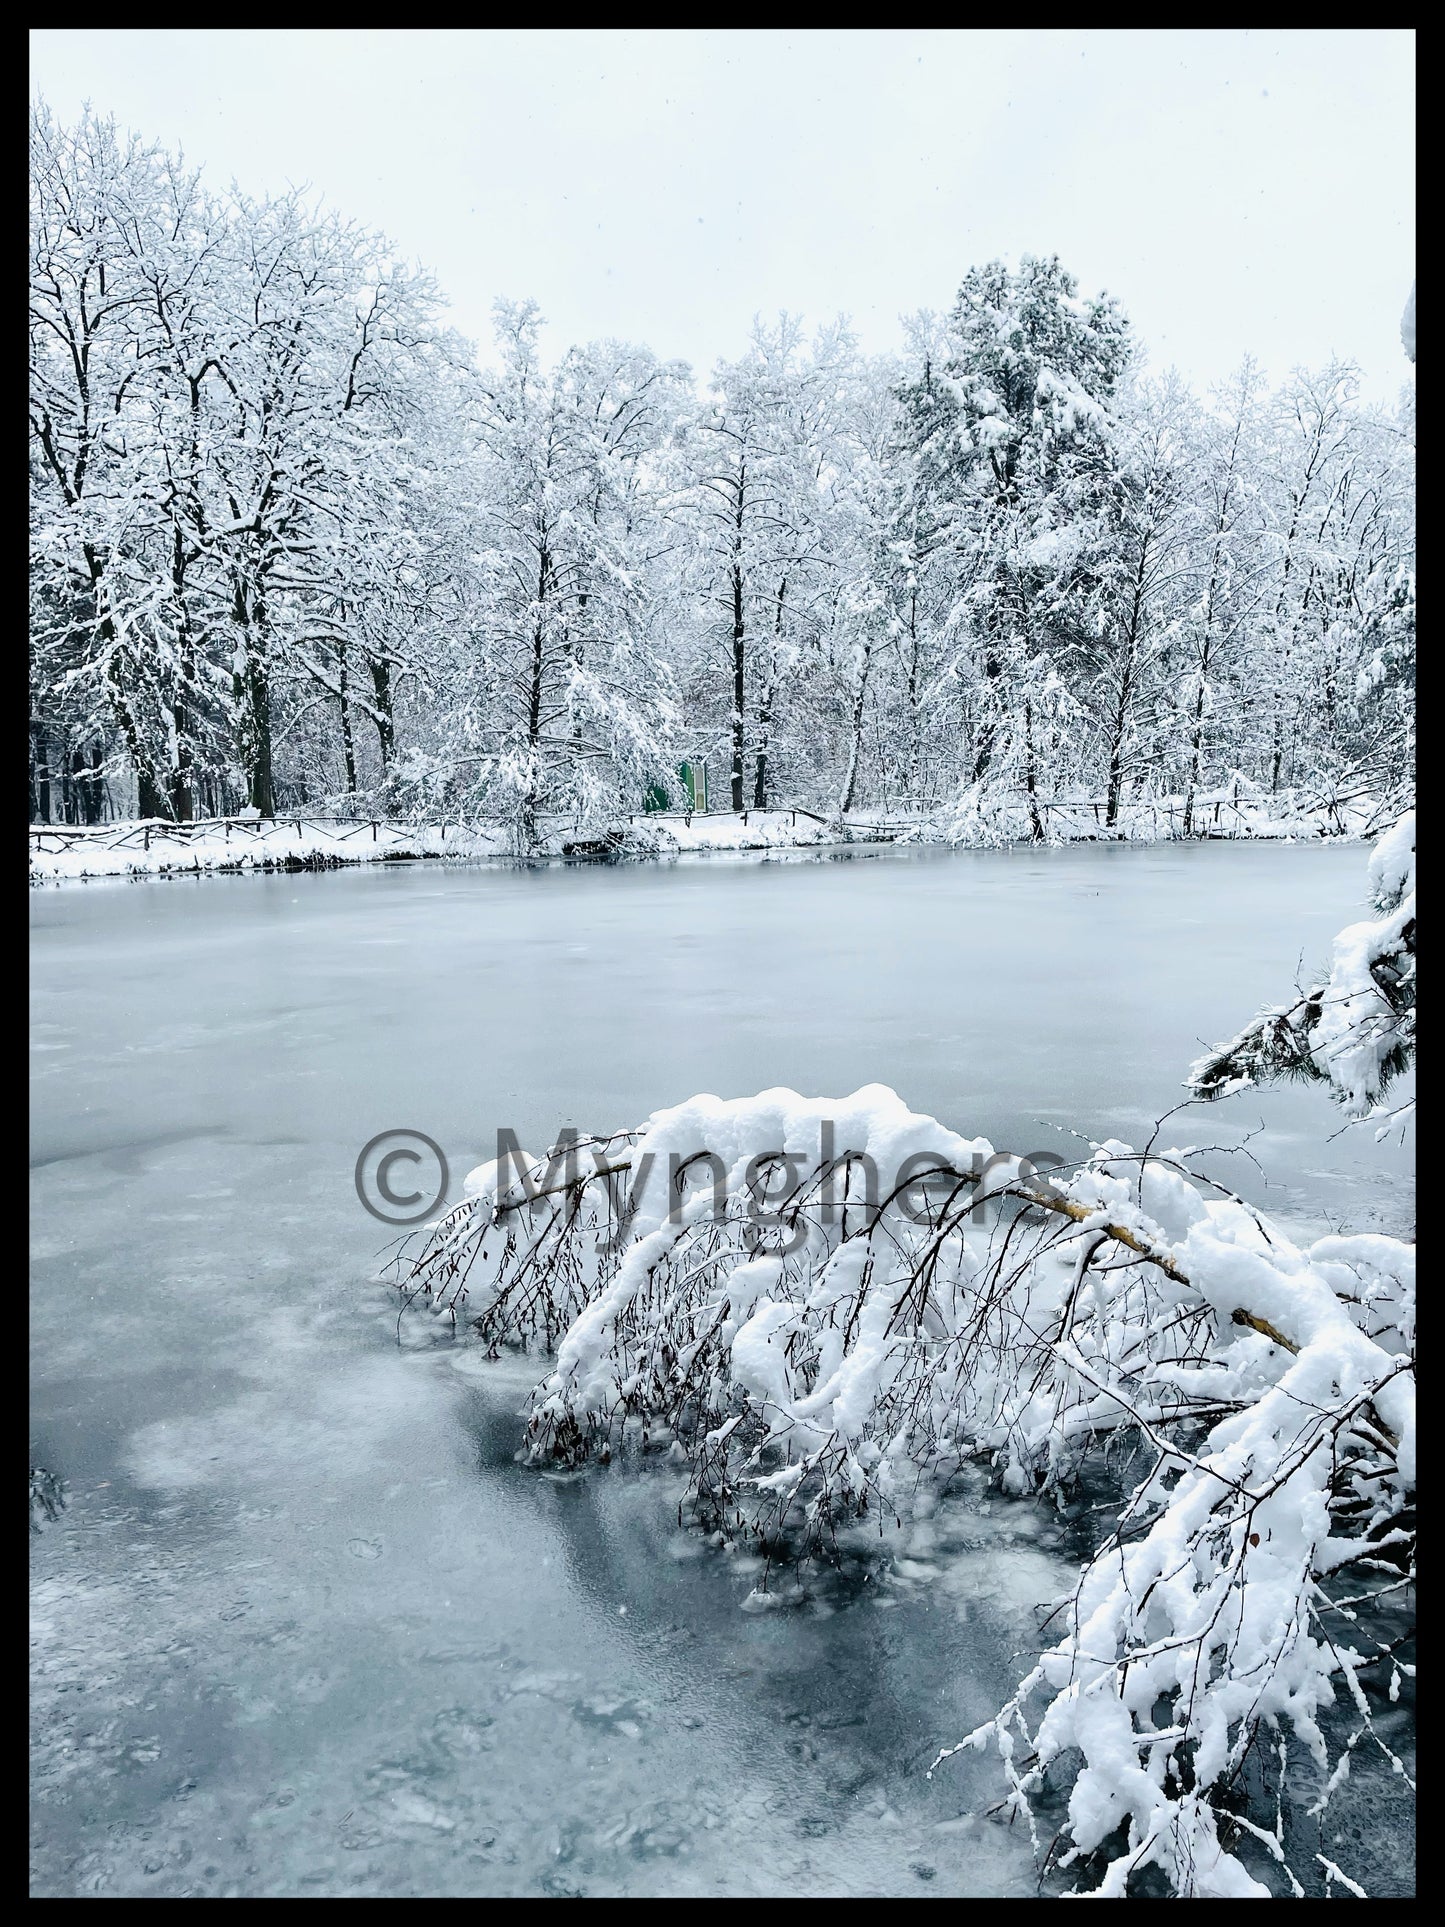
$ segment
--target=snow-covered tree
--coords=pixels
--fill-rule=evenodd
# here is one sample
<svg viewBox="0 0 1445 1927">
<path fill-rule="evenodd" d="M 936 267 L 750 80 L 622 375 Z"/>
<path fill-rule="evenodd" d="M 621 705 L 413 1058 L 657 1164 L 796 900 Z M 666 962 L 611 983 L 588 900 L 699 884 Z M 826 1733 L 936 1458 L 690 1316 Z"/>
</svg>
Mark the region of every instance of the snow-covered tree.
<svg viewBox="0 0 1445 1927">
<path fill-rule="evenodd" d="M 1265 1009 L 1233 1039 L 1207 1053 L 1191 1069 L 1189 1083 L 1194 1095 L 1210 1099 L 1285 1077 L 1324 1081 L 1352 1118 L 1376 1117 L 1393 1080 L 1414 1062 L 1416 982 L 1415 817 L 1411 810 L 1375 846 L 1368 869 L 1374 917 L 1350 925 L 1335 938 L 1328 970 L 1293 1002 Z"/>
<path fill-rule="evenodd" d="M 265 815 L 275 808 L 274 734 L 322 654 L 336 646 L 340 607 L 366 601 L 384 552 L 407 540 L 404 473 L 435 332 L 430 284 L 393 263 L 375 238 L 290 196 L 268 202 L 210 198 L 180 164 L 90 116 L 68 133 L 40 108 L 33 124 L 31 355 L 34 584 L 38 609 L 37 676 L 49 714 L 64 711 L 72 736 L 119 739 L 143 814 L 191 815 L 198 784 L 243 793 Z M 389 701 L 387 654 L 363 646 L 386 760 Z"/>
<path fill-rule="evenodd" d="M 1113 470 L 1111 405 L 1131 352 L 1127 325 L 1115 302 L 1080 298 L 1076 280 L 1054 259 L 1025 256 L 1016 272 L 997 261 L 966 276 L 946 327 L 946 357 L 939 377 L 930 366 L 904 396 L 918 436 L 915 461 L 932 488 L 932 519 L 947 529 L 957 568 L 952 625 L 963 646 L 959 661 L 969 734 L 967 780 L 975 786 L 1001 778 L 1027 794 L 1031 831 L 1043 835 L 1039 798 L 1043 768 L 1057 737 L 1074 733 L 1065 723 L 1061 665 L 1087 624 Z"/>
<path fill-rule="evenodd" d="M 127 561 L 145 538 L 148 514 L 143 414 L 136 397 L 147 376 L 148 287 L 141 268 L 159 229 L 169 174 L 163 154 L 88 112 L 74 129 L 62 128 L 42 105 L 31 119 L 30 341 L 31 510 L 34 678 L 47 732 L 58 722 L 81 755 L 118 737 L 143 815 L 157 814 L 159 738 L 155 683 L 159 667 L 147 642 Z"/>
<path fill-rule="evenodd" d="M 700 1096 L 614 1136 L 473 1173 L 467 1200 L 429 1228 L 398 1278 L 407 1305 L 473 1328 L 485 1346 L 541 1344 L 553 1354 L 531 1400 L 525 1451 L 544 1466 L 664 1450 L 687 1479 L 685 1507 L 715 1542 L 755 1545 L 769 1560 L 754 1604 L 789 1604 L 806 1584 L 807 1560 L 886 1555 L 891 1522 L 934 1498 L 971 1461 L 989 1467 L 1005 1495 L 1066 1501 L 1113 1456 L 1137 1460 L 1122 1505 L 1054 1619 L 1057 1630 L 1000 1714 L 961 1742 L 997 1748 L 1009 1786 L 1007 1807 L 1033 1830 L 1052 1775 L 1069 1797 L 1059 1836 L 1094 1892 L 1119 1896 L 1151 1865 L 1180 1896 L 1267 1895 L 1270 1865 L 1299 1893 L 1294 1840 L 1275 1802 L 1250 1803 L 1266 1760 L 1280 1789 L 1303 1780 L 1325 1808 L 1362 1741 L 1404 1771 L 1377 1730 L 1363 1683 L 1378 1678 L 1393 1698 L 1408 1667 L 1389 1615 L 1414 1570 L 1413 1247 L 1385 1237 L 1328 1237 L 1304 1249 L 1198 1173 L 1187 1150 L 1139 1155 L 1112 1141 L 1048 1184 L 1027 1164 L 912 1113 L 876 1085 L 841 1100 L 808 1100 L 784 1089 L 733 1102 Z M 1339 1689 L 1353 1710 L 1346 1733 L 1326 1720 Z"/>
<path fill-rule="evenodd" d="M 832 488 L 842 463 L 843 417 L 854 349 L 844 329 L 825 329 L 809 344 L 797 320 L 785 314 L 772 327 L 756 322 L 748 352 L 736 362 L 720 364 L 682 448 L 676 517 L 691 547 L 689 577 L 697 605 L 687 687 L 695 711 L 729 772 L 732 808 L 764 807 L 774 799 L 780 771 L 795 778 L 808 766 L 800 731 L 786 721 L 795 683 L 818 675 L 818 650 L 839 590 L 829 525 Z"/>
<path fill-rule="evenodd" d="M 1229 382 L 1220 385 L 1192 421 L 1192 446 L 1186 467 L 1181 513 L 1191 569 L 1180 602 L 1176 657 L 1181 670 L 1176 721 L 1184 803 L 1181 829 L 1186 837 L 1195 830 L 1195 801 L 1210 766 L 1237 753 L 1239 734 L 1239 664 L 1246 648 L 1248 627 L 1265 593 L 1256 549 L 1261 380 L 1257 365 L 1247 358 Z"/>
<path fill-rule="evenodd" d="M 260 199 L 213 191 L 179 159 L 89 114 L 69 130 L 40 106 L 31 129 L 31 747 L 33 808 L 91 821 L 106 811 L 184 817 L 248 805 L 500 816 L 530 845 L 550 811 L 605 832 L 646 797 L 675 796 L 679 757 L 709 760 L 736 811 L 799 803 L 828 815 L 884 807 L 930 813 L 937 834 L 1042 836 L 1086 799 L 1106 832 L 1168 823 L 1185 836 L 1217 830 L 1223 788 L 1277 817 L 1335 831 L 1390 822 L 1407 801 L 1413 745 L 1413 409 L 1364 406 L 1351 368 L 1297 371 L 1271 396 L 1251 365 L 1201 406 L 1173 379 L 1143 380 L 1123 313 L 1049 257 L 970 269 L 949 312 L 912 318 L 900 356 L 867 358 L 840 321 L 811 334 L 792 316 L 764 325 L 701 387 L 642 348 L 605 342 L 544 357 L 531 304 L 504 306 L 495 367 L 446 329 L 436 289 L 381 239 L 295 193 Z"/>
<path fill-rule="evenodd" d="M 670 539 L 659 515 L 658 453 L 673 430 L 680 404 L 677 372 L 641 350 L 608 343 L 569 352 L 549 368 L 541 356 L 539 311 L 530 303 L 497 307 L 499 366 L 478 376 L 473 393 L 476 583 L 464 654 L 444 670 L 450 713 L 439 759 L 449 795 L 512 822 L 524 847 L 536 847 L 544 812 L 567 812 L 581 824 L 604 824 L 640 803 L 651 784 L 670 784 L 677 719 L 670 674 L 660 653 L 653 567 Z"/>
</svg>

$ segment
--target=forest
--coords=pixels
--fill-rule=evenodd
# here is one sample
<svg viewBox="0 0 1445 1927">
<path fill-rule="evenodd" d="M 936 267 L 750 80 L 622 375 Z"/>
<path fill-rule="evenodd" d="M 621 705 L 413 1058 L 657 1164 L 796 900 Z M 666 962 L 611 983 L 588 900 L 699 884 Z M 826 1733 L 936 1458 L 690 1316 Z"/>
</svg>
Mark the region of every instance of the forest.
<svg viewBox="0 0 1445 1927">
<path fill-rule="evenodd" d="M 42 824 L 307 812 L 503 824 L 525 849 L 551 816 L 601 828 L 652 799 L 686 805 L 680 766 L 706 764 L 713 810 L 808 806 L 837 822 L 864 808 L 946 821 L 955 836 L 1004 817 L 1039 838 L 1049 801 L 1086 798 L 1109 831 L 1141 800 L 1168 798 L 1177 834 L 1199 833 L 1211 793 L 1343 829 L 1352 806 L 1383 826 L 1402 808 L 1411 782 L 1414 618 L 1413 390 L 1381 408 L 1343 361 L 1270 380 L 1251 360 L 1207 396 L 1151 365 L 1121 306 L 1050 256 L 968 267 L 948 311 L 905 317 L 896 354 L 865 354 L 845 321 L 764 320 L 706 377 L 643 346 L 604 339 L 551 354 L 533 301 L 498 301 L 492 342 L 478 349 L 457 334 L 429 274 L 302 190 L 260 199 L 209 184 L 180 158 L 92 113 L 65 127 L 42 105 L 33 112 L 30 263 L 31 817 Z"/>
</svg>

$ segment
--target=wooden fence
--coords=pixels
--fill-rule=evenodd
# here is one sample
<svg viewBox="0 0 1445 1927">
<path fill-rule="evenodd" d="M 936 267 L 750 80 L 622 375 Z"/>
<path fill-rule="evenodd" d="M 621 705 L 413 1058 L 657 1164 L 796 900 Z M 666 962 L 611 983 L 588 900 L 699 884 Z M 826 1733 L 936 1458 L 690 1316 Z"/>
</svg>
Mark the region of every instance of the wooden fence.
<svg viewBox="0 0 1445 1927">
<path fill-rule="evenodd" d="M 248 848 L 312 829 L 326 833 L 334 843 L 358 839 L 409 847 L 434 835 L 444 845 L 449 834 L 459 844 L 484 826 L 500 832 L 504 826 L 450 822 L 421 826 L 389 819 L 338 817 L 286 812 L 265 820 L 236 816 L 178 821 L 154 819 L 94 825 L 30 824 L 30 849 L 37 854 L 56 854 L 75 847 L 149 851 L 154 842 L 184 846 L 219 835 L 224 844 L 236 844 L 238 857 Z M 1192 834 L 1234 836 L 1248 819 L 1245 804 L 1259 808 L 1265 798 L 1236 790 L 1196 794 L 1192 809 Z M 1038 798 L 1034 801 L 1047 832 L 1056 828 L 1075 835 L 1109 834 L 1106 798 Z M 1167 798 L 1122 804 L 1119 818 L 1132 824 L 1147 813 L 1156 834 L 1177 838 L 1183 834 L 1184 798 Z M 765 810 L 703 812 L 703 822 L 735 818 L 746 828 L 751 816 L 788 817 L 793 828 L 801 818 L 825 828 L 837 826 L 840 819 L 797 804 Z M 848 816 L 849 831 L 882 838 L 937 821 L 939 811 L 919 811 L 875 822 Z M 627 823 L 676 820 L 691 824 L 694 811 L 629 812 Z M 1027 820 L 1031 799 L 1022 794 L 994 801 L 994 810 L 1012 810 Z M 571 813 L 544 813 L 556 824 L 580 829 Z"/>
</svg>

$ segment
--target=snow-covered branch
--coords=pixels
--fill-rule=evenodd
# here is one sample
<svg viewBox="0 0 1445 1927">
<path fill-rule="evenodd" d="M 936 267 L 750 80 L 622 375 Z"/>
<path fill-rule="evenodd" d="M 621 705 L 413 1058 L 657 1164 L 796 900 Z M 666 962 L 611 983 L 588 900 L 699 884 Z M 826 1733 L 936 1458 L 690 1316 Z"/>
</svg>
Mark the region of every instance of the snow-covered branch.
<svg viewBox="0 0 1445 1927">
<path fill-rule="evenodd" d="M 405 1305 L 461 1321 L 491 1347 L 539 1343 L 554 1355 L 528 1406 L 525 1457 L 541 1465 L 664 1449 L 686 1479 L 686 1509 L 717 1542 L 748 1540 L 778 1565 L 866 1555 L 892 1521 L 976 1459 L 990 1464 L 1007 1495 L 1064 1501 L 1090 1473 L 1103 1443 L 1132 1439 L 1148 1465 L 1062 1614 L 1066 1632 L 1037 1662 L 998 1717 L 963 1743 L 998 1745 L 1018 1811 L 1032 1812 L 1050 1774 L 1071 1788 L 1066 1832 L 1102 1892 L 1122 1892 L 1131 1870 L 1156 1863 L 1179 1893 L 1264 1892 L 1220 1832 L 1233 1788 L 1260 1731 L 1287 1722 L 1325 1780 L 1334 1766 L 1320 1720 L 1340 1686 L 1369 1719 L 1356 1673 L 1378 1656 L 1342 1644 L 1332 1589 L 1347 1571 L 1408 1573 L 1415 1455 L 1412 1249 L 1389 1238 L 1329 1238 L 1303 1250 L 1234 1197 L 1213 1195 L 1182 1152 L 1143 1157 L 1114 1142 L 1046 1182 L 1028 1163 L 959 1137 L 875 1085 L 835 1103 L 775 1090 L 745 1101 L 696 1098 L 614 1139 L 472 1174 L 468 1200 L 431 1228 L 399 1278 Z M 770 1576 L 759 1603 L 790 1594 Z"/>
<path fill-rule="evenodd" d="M 1349 926 L 1335 938 L 1328 972 L 1294 1003 L 1267 1008 L 1229 1042 L 1215 1048 L 1191 1066 L 1188 1085 L 1196 1096 L 1209 1099 L 1282 1078 L 1322 1079 L 1353 1119 L 1376 1115 L 1393 1080 L 1412 1064 L 1415 1044 L 1415 814 L 1405 813 L 1376 845 L 1369 861 L 1370 892 L 1376 916 Z"/>
</svg>

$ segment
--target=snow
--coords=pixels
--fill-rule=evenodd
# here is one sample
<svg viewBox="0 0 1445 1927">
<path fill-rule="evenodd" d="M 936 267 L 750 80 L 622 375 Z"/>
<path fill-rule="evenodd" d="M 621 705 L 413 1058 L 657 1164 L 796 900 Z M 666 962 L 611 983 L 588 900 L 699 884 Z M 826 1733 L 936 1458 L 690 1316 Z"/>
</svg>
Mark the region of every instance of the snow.
<svg viewBox="0 0 1445 1927">
<path fill-rule="evenodd" d="M 1323 1629 L 1321 1581 L 1409 1536 L 1384 1529 L 1414 1491 L 1413 1248 L 1378 1235 L 1301 1245 L 1232 1196 L 1214 1196 L 1190 1174 L 1187 1150 L 1144 1158 L 1110 1139 L 1055 1189 L 1057 1214 L 1031 1230 L 979 1222 L 981 1200 L 1021 1184 L 1020 1164 L 909 1110 L 892 1090 L 873 1084 L 840 1099 L 807 1099 L 783 1087 L 734 1101 L 701 1095 L 640 1123 L 629 1156 L 639 1176 L 622 1249 L 593 1247 L 585 1183 L 570 1214 L 504 1243 L 487 1197 L 435 1226 L 401 1280 L 410 1302 L 467 1311 L 493 1346 L 536 1329 L 532 1293 L 564 1282 L 554 1366 L 531 1394 L 527 1454 L 535 1465 L 575 1465 L 658 1428 L 689 1465 L 693 1516 L 730 1543 L 794 1541 L 804 1554 L 866 1542 L 867 1522 L 924 1516 L 969 1460 L 990 1459 L 1006 1495 L 1067 1494 L 1097 1429 L 1140 1425 L 1159 1457 L 1124 1509 L 1134 1535 L 1107 1540 L 1083 1570 L 1060 1640 L 1033 1665 L 1003 1710 L 959 1743 L 996 1742 L 1019 1811 L 1029 1814 L 1051 1766 L 1071 1757 L 1067 1866 L 1128 1833 L 1092 1891 L 1122 1898 L 1129 1876 L 1156 1863 L 1175 1892 L 1202 1897 L 1266 1897 L 1270 1892 L 1221 1841 L 1208 1790 L 1232 1778 L 1259 1723 L 1287 1723 L 1326 1778 L 1334 1766 L 1321 1721 L 1334 1706 L 1342 1643 Z M 791 1212 L 769 1221 L 790 1235 L 776 1252 L 758 1256 L 748 1188 L 762 1154 L 789 1160 Z M 728 1172 L 723 1212 L 705 1189 L 680 1204 L 641 1183 L 645 1157 L 674 1169 L 711 1152 Z M 909 1158 L 952 1176 L 954 1207 L 920 1221 L 901 1208 L 896 1175 Z M 1334 1482 L 1340 1453 L 1373 1459 L 1363 1517 L 1338 1526 Z M 847 1211 L 823 1192 L 841 1157 L 874 1167 L 879 1181 Z M 1169 1416 L 1224 1407 L 1200 1445 L 1173 1443 Z M 1344 1648 L 1345 1681 L 1369 1733 L 1372 1718 L 1350 1670 L 1370 1657 Z M 1167 1762 L 1187 1748 L 1196 1792 L 1184 1790 Z M 1145 1266 L 1098 1262 L 1101 1251 L 1142 1254 Z M 1013 1765 L 1019 1738 L 1034 1761 L 1023 1774 Z M 1279 1835 L 1259 1836 L 1283 1864 Z"/>
<path fill-rule="evenodd" d="M 31 829 L 31 876 L 36 881 L 64 881 L 90 877 L 179 875 L 233 870 L 245 872 L 298 866 L 321 867 L 441 855 L 445 851 L 461 855 L 494 853 L 502 847 L 501 838 L 481 844 L 453 828 L 445 838 L 439 826 L 425 829 L 379 822 L 374 835 L 370 823 L 319 823 L 302 818 L 281 818 L 262 827 L 256 819 L 184 829 L 162 822 L 118 824 L 78 835 Z"/>
<path fill-rule="evenodd" d="M 1293 1004 L 1269 1006 L 1231 1040 L 1196 1059 L 1190 1070 L 1190 1087 L 1203 1096 L 1223 1095 L 1259 1081 L 1302 1071 L 1324 1078 L 1353 1120 L 1379 1116 L 1387 1086 L 1413 1056 L 1415 1028 L 1415 817 L 1410 810 L 1376 844 L 1368 864 L 1369 891 L 1378 915 L 1346 926 L 1333 940 L 1328 971 Z"/>
<path fill-rule="evenodd" d="M 181 828 L 160 820 L 112 823 L 89 830 L 30 825 L 30 875 L 33 882 L 331 867 L 425 859 L 473 862 L 517 857 L 516 837 L 502 824 L 439 823 L 371 822 L 318 822 L 303 815 L 260 824 L 253 819 Z M 630 859 L 763 850 L 818 849 L 849 843 L 920 842 L 985 848 L 1030 840 L 1030 815 L 1024 800 L 972 788 L 941 812 L 872 809 L 843 819 L 791 808 L 740 812 L 635 814 L 602 831 L 561 820 L 545 827 L 532 856 L 560 858 L 569 843 L 581 841 L 594 850 L 599 837 L 615 839 L 616 855 Z M 1307 840 L 1338 834 L 1339 823 L 1320 807 L 1297 806 L 1289 797 L 1268 801 L 1229 790 L 1195 796 L 1196 820 L 1218 839 Z M 1169 841 L 1178 833 L 1185 798 L 1163 795 L 1145 804 L 1124 804 L 1115 828 L 1104 828 L 1102 800 L 1070 796 L 1043 805 L 1047 841 Z M 1366 796 L 1342 811 L 1349 835 L 1363 835 L 1372 808 Z"/>
<path fill-rule="evenodd" d="M 1406 895 L 1413 895 L 1415 866 L 1415 812 L 1411 810 L 1403 814 L 1398 821 L 1375 845 L 1367 866 L 1371 899 L 1382 913 L 1389 911 Z"/>
<path fill-rule="evenodd" d="M 1395 1013 L 1376 982 L 1374 968 L 1381 958 L 1398 956 L 1403 934 L 1415 918 L 1414 890 L 1410 890 L 1388 916 L 1347 926 L 1335 939 L 1319 1017 L 1309 1033 L 1314 1060 L 1335 1086 L 1348 1110 L 1355 1116 L 1365 1116 L 1380 1088 L 1382 1066 L 1398 1044 L 1399 1028 Z"/>
<path fill-rule="evenodd" d="M 586 1186 L 573 1213 L 504 1243 L 486 1195 L 435 1227 L 402 1282 L 409 1297 L 478 1317 L 492 1346 L 536 1328 L 530 1293 L 564 1280 L 554 1367 L 531 1394 L 527 1454 L 534 1464 L 577 1464 L 655 1427 L 684 1450 L 695 1517 L 729 1541 L 775 1546 L 790 1534 L 805 1552 L 857 1541 L 860 1522 L 910 1517 L 920 1491 L 934 1498 L 972 1458 L 991 1458 L 1006 1494 L 1067 1492 L 1096 1428 L 1141 1423 L 1160 1455 L 1125 1511 L 1145 1531 L 1104 1544 L 1082 1573 L 1062 1638 L 1033 1665 L 1002 1712 L 960 1743 L 994 1739 L 1024 1813 L 1053 1763 L 1074 1753 L 1064 1866 L 1096 1851 L 1123 1825 L 1128 1838 L 1093 1890 L 1122 1897 L 1128 1876 L 1154 1862 L 1177 1892 L 1204 1897 L 1262 1897 L 1270 1892 L 1221 1841 L 1207 1792 L 1183 1792 L 1165 1762 L 1187 1746 L 1199 1789 L 1230 1779 L 1252 1743 L 1257 1721 L 1288 1723 L 1326 1777 L 1333 1765 L 1320 1720 L 1335 1703 L 1339 1643 L 1321 1634 L 1319 1582 L 1404 1537 L 1382 1529 L 1414 1490 L 1413 1249 L 1381 1236 L 1302 1247 L 1232 1196 L 1209 1196 L 1178 1151 L 1143 1159 L 1111 1139 L 1059 1187 L 1059 1216 L 1003 1239 L 970 1205 L 1021 1181 L 1018 1163 L 909 1110 L 892 1090 L 873 1084 L 840 1099 L 807 1099 L 779 1087 L 739 1101 L 703 1096 L 655 1113 L 638 1127 L 630 1158 L 675 1168 L 711 1151 L 728 1171 L 724 1214 L 705 1189 L 681 1202 L 642 1184 L 620 1257 L 607 1248 L 589 1274 Z M 762 1153 L 789 1159 L 797 1235 L 773 1255 L 757 1256 L 747 1187 Z M 1336 1532 L 1332 1484 L 1344 1440 L 1372 1455 L 1383 1437 L 1390 1449 L 1371 1476 L 1366 1518 Z M 921 1223 L 901 1209 L 895 1174 L 912 1158 L 951 1173 L 963 1206 Z M 843 1156 L 877 1167 L 874 1204 L 829 1205 L 821 1185 Z M 1168 1413 L 1227 1410 L 1193 1450 L 1168 1441 Z M 1370 1271 L 1369 1332 L 1338 1292 Z M 1102 1249 L 1144 1254 L 1146 1267 L 1093 1265 Z M 1024 1775 L 1013 1768 L 1017 1734 L 1036 1759 Z M 1154 1724 L 1162 1701 L 1177 1724 Z"/>
</svg>

